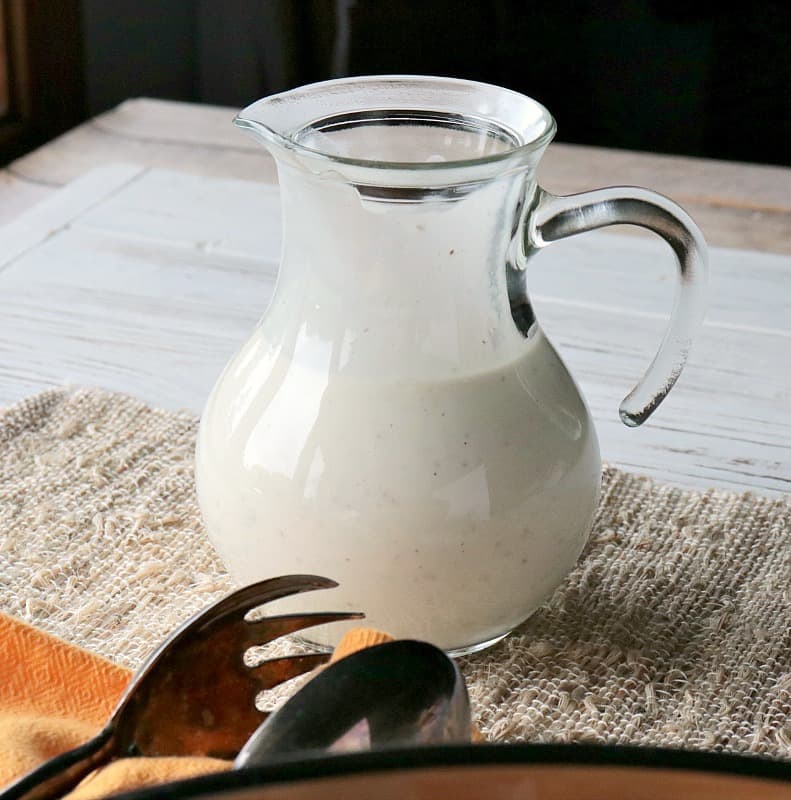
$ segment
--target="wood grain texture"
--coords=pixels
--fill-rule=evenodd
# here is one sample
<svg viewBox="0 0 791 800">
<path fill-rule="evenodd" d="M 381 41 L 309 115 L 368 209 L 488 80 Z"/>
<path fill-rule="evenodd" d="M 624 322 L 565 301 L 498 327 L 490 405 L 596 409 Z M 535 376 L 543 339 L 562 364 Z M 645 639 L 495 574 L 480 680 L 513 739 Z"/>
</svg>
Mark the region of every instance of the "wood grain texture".
<svg viewBox="0 0 791 800">
<path fill-rule="evenodd" d="M 791 254 L 791 172 L 789 168 L 613 150 L 555 143 L 548 150 L 539 169 L 540 181 L 550 192 L 566 194 L 614 184 L 643 185 L 673 197 L 695 218 L 711 244 Z M 276 181 L 274 164 L 261 147 L 231 124 L 235 109 L 135 98 L 88 122 L 10 165 L 16 179 L 37 186 L 61 186 L 94 167 L 121 161 L 215 177 Z"/>
<path fill-rule="evenodd" d="M 0 231 L 0 405 L 44 388 L 69 382 L 92 384 L 132 393 L 154 404 L 199 412 L 222 366 L 246 338 L 273 291 L 280 249 L 279 196 L 276 187 L 258 182 L 215 178 L 118 164 L 94 171 Z M 791 490 L 791 371 L 787 354 L 791 343 L 791 320 L 788 313 L 789 256 L 713 248 L 709 315 L 681 380 L 659 411 L 639 430 L 626 429 L 617 418 L 617 404 L 647 366 L 659 342 L 672 300 L 675 264 L 669 249 L 659 240 L 611 235 L 599 232 L 557 244 L 540 253 L 531 264 L 530 289 L 539 319 L 582 387 L 596 421 L 606 460 L 680 485 L 752 489 L 772 494 Z"/>
<path fill-rule="evenodd" d="M 35 183 L 25 179 L 20 179 L 7 170 L 0 170 L 0 226 L 16 218 L 23 212 L 52 194 L 57 187 Z"/>
</svg>

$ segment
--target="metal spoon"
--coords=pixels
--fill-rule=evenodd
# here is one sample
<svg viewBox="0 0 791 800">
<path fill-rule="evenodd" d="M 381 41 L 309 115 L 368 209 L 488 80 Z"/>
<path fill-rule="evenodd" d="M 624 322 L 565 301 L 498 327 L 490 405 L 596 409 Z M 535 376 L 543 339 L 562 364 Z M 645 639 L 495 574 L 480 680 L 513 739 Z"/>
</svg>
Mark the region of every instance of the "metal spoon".
<svg viewBox="0 0 791 800">
<path fill-rule="evenodd" d="M 235 768 L 265 764 L 275 756 L 306 751 L 342 752 L 397 746 L 470 741 L 471 725 L 469 702 L 465 683 L 455 663 L 441 650 L 427 643 L 410 640 L 399 640 L 361 650 L 326 667 L 264 722 L 241 749 L 234 763 Z"/>
</svg>

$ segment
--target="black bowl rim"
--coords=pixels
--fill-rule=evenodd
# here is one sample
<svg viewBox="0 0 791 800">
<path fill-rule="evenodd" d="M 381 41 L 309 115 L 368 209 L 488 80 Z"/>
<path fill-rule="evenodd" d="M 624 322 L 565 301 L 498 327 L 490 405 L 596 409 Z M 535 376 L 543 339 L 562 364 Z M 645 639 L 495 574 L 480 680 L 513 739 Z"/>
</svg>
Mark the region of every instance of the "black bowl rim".
<svg viewBox="0 0 791 800">
<path fill-rule="evenodd" d="M 673 769 L 758 778 L 791 783 L 791 762 L 753 755 L 615 745 L 581 744 L 491 744 L 483 743 L 400 748 L 333 755 L 324 753 L 298 754 L 268 765 L 216 773 L 116 795 L 117 800 L 184 800 L 274 784 L 410 769 L 452 766 L 553 765 L 634 767 L 652 769 Z"/>
</svg>

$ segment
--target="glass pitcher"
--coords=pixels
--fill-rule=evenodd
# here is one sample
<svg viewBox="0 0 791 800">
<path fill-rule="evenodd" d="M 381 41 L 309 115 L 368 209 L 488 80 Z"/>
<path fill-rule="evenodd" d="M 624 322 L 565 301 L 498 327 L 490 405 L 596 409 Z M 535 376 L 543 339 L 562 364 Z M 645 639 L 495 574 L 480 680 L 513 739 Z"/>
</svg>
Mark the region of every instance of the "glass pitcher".
<svg viewBox="0 0 791 800">
<path fill-rule="evenodd" d="M 556 128 L 544 106 L 511 90 L 469 81 L 430 77 L 388 76 L 345 79 L 310 85 L 260 100 L 242 111 L 234 122 L 262 141 L 277 161 L 284 225 L 282 260 L 274 295 L 260 323 L 215 385 L 202 416 L 196 460 L 198 498 L 209 536 L 232 576 L 242 584 L 277 574 L 314 573 L 339 581 L 332 594 L 302 595 L 294 605 L 301 610 L 363 610 L 369 623 L 394 635 L 431 641 L 455 655 L 491 646 L 528 617 L 574 567 L 589 533 L 599 493 L 601 464 L 595 429 L 579 390 L 533 315 L 526 287 L 526 265 L 536 251 L 567 236 L 616 223 L 641 224 L 667 239 L 677 258 L 680 278 L 668 333 L 647 373 L 620 406 L 621 419 L 630 427 L 641 424 L 676 382 L 703 311 L 705 244 L 692 220 L 673 202 L 646 189 L 617 187 L 565 197 L 552 196 L 536 184 L 535 169 Z M 310 632 L 311 641 L 330 647 L 343 632 L 338 624 Z"/>
</svg>

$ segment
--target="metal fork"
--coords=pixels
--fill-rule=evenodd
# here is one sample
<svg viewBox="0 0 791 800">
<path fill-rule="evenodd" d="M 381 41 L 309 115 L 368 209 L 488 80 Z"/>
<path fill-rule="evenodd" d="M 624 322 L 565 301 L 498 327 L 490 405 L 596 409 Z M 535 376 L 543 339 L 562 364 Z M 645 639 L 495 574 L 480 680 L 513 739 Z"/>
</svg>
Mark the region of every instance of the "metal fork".
<svg viewBox="0 0 791 800">
<path fill-rule="evenodd" d="M 246 613 L 268 602 L 302 592 L 335 587 L 338 583 L 326 578 L 307 575 L 293 575 L 269 579 L 237 590 L 186 621 L 140 666 L 102 731 L 88 742 L 49 760 L 0 792 L 0 800 L 46 800 L 62 796 L 94 769 L 118 757 L 200 755 L 232 759 L 268 714 L 255 708 L 256 696 L 329 660 L 327 652 L 271 658 L 251 668 L 244 665 L 244 653 L 249 647 L 265 644 L 280 637 L 319 624 L 361 618 L 363 614 L 348 612 L 289 614 L 247 621 Z"/>
</svg>

